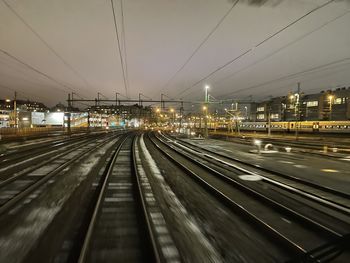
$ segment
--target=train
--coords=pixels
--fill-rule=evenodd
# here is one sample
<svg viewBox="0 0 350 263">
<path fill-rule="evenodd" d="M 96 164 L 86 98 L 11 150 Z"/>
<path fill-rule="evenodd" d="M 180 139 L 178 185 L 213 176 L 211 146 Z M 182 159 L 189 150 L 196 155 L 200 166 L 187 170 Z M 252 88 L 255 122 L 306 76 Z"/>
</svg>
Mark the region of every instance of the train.
<svg viewBox="0 0 350 263">
<path fill-rule="evenodd" d="M 350 133 L 350 121 L 284 121 L 280 122 L 271 122 L 271 132 L 296 132 L 294 131 L 309 133 Z M 238 123 L 240 131 L 268 131 L 268 122 L 242 122 Z M 216 125 L 217 129 L 226 130 L 230 127 L 228 122 L 221 122 Z M 236 131 L 236 123 L 232 123 L 232 129 Z"/>
</svg>

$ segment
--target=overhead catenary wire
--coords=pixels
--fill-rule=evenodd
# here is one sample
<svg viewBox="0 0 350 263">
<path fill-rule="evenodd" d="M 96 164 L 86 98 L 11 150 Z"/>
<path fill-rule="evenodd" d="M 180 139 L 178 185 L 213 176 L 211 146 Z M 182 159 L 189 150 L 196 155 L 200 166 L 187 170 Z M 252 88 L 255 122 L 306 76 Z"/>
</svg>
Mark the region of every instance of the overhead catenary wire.
<svg viewBox="0 0 350 263">
<path fill-rule="evenodd" d="M 128 67 L 127 50 L 126 45 L 125 28 L 124 10 L 123 0 L 121 0 L 121 10 L 122 32 L 123 47 L 124 55 L 125 73 L 126 77 L 126 81 L 128 90 L 130 90 L 130 85 L 129 78 Z"/>
<path fill-rule="evenodd" d="M 11 88 L 2 84 L 0 84 L 0 88 L 9 90 L 9 91 L 13 92 L 17 92 L 17 94 L 19 93 L 23 95 L 24 98 L 28 100 L 33 100 L 31 99 L 28 97 L 27 98 L 28 94 L 24 93 L 21 91 L 19 91 L 13 88 Z"/>
<path fill-rule="evenodd" d="M 117 41 L 117 47 L 119 54 L 121 65 L 123 77 L 125 92 L 126 96 L 128 96 L 128 91 L 126 78 L 123 59 L 121 48 L 121 44 L 120 41 L 119 34 L 116 17 L 114 5 L 114 1 L 112 0 L 111 1 L 112 12 L 113 14 L 114 24 Z"/>
<path fill-rule="evenodd" d="M 85 78 L 74 68 L 51 46 L 32 26 L 9 4 L 6 0 L 2 0 L 6 7 L 23 23 L 39 40 L 56 56 L 69 70 L 73 72 L 75 76 L 82 80 L 87 87 L 91 87 L 91 86 Z"/>
<path fill-rule="evenodd" d="M 0 52 L 16 61 L 21 64 L 33 71 L 40 75 L 41 75 L 62 87 L 63 87 L 71 91 L 76 91 L 74 89 L 59 81 L 53 77 L 43 72 L 36 68 L 25 62 L 8 52 L 2 49 L 0 49 Z M 68 91 L 61 88 L 57 88 L 60 90 L 65 93 Z"/>
<path fill-rule="evenodd" d="M 341 66 L 350 64 L 350 58 L 345 58 L 343 59 L 338 60 L 311 68 L 284 76 L 252 86 L 245 88 L 243 88 L 221 96 L 220 97 L 224 96 L 228 96 L 237 93 L 244 91 L 255 89 L 260 87 L 268 85 L 273 83 L 291 79 L 299 76 L 304 74 L 320 72 L 332 68 L 330 67 L 335 65 L 335 66 L 340 63 L 345 63 L 338 66 Z"/>
<path fill-rule="evenodd" d="M 223 78 L 214 83 L 214 86 L 226 80 L 227 79 L 231 78 L 237 74 L 250 68 L 262 62 L 278 53 L 288 47 L 289 47 L 294 44 L 307 37 L 323 28 L 328 25 L 350 13 L 350 10 L 349 10 L 345 12 L 336 17 L 329 21 L 321 25 L 309 32 L 308 32 L 294 40 L 285 45 L 270 53 L 262 58 L 247 66 L 234 72 Z"/>
<path fill-rule="evenodd" d="M 273 38 L 292 26 L 299 22 L 301 20 L 318 10 L 330 4 L 336 0 L 330 0 L 318 6 L 309 11 L 291 22 L 274 33 L 270 35 L 264 39 L 254 46 L 245 50 L 239 55 L 220 66 L 213 71 L 208 74 L 197 81 L 189 87 L 188 87 L 176 95 L 179 96 L 196 86 L 209 78 L 215 74 L 233 63 L 246 55 L 251 52 L 256 48 L 262 45 Z"/>
<path fill-rule="evenodd" d="M 215 32 L 220 26 L 226 18 L 231 12 L 236 5 L 238 4 L 239 0 L 236 0 L 229 9 L 224 15 L 218 22 L 214 27 L 206 36 L 201 42 L 195 49 L 191 54 L 181 66 L 172 76 L 160 90 L 161 91 L 165 90 L 169 85 L 175 78 L 186 66 L 192 59 L 195 55 L 208 40 Z"/>
</svg>

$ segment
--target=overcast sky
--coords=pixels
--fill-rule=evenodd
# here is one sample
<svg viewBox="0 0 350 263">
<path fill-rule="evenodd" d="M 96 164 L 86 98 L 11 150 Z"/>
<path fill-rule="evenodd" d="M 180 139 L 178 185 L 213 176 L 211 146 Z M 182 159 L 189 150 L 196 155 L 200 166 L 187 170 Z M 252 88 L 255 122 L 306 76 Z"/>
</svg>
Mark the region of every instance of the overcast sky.
<svg viewBox="0 0 350 263">
<path fill-rule="evenodd" d="M 50 105 L 65 101 L 69 92 L 74 92 L 85 98 L 95 98 L 99 92 L 113 99 L 116 92 L 136 98 L 140 92 L 149 97 L 159 100 L 161 92 L 173 98 L 183 98 L 187 100 L 202 100 L 204 96 L 204 84 L 210 85 L 210 94 L 219 99 L 245 99 L 251 95 L 256 99 L 264 99 L 271 95 L 284 95 L 296 88 L 298 81 L 305 93 L 350 85 L 350 6 L 348 1 L 308 0 L 263 1 L 264 5 L 252 5 L 249 1 L 207 0 L 123 0 L 124 36 L 120 0 L 114 1 L 121 52 L 126 63 L 124 67 L 125 78 L 129 85 L 125 88 L 111 4 L 111 0 L 0 0 L 0 98 L 12 97 L 13 91 L 18 91 L 19 97 L 38 100 Z"/>
</svg>

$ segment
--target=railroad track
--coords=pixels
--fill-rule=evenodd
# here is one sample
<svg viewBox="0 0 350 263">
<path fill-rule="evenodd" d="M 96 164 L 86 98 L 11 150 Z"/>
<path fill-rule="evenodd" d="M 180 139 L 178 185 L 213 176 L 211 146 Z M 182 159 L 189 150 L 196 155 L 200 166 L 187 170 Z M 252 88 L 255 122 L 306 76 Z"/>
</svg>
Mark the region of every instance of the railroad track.
<svg viewBox="0 0 350 263">
<path fill-rule="evenodd" d="M 40 155 L 50 150 L 54 151 L 56 149 L 85 139 L 91 137 L 91 135 L 84 135 L 80 136 L 76 136 L 71 138 L 62 139 L 35 144 L 31 144 L 27 146 L 24 146 L 18 149 L 14 150 L 9 150 L 5 153 L 0 156 L 0 166 L 8 165 L 9 164 L 19 162 L 35 155 L 39 156 Z"/>
<path fill-rule="evenodd" d="M 323 205 L 332 207 L 333 209 L 341 211 L 346 214 L 350 214 L 350 193 L 340 191 L 336 189 L 322 185 L 303 179 L 294 176 L 273 171 L 237 158 L 216 152 L 182 140 L 177 140 L 172 137 L 165 136 L 164 139 L 176 142 L 178 146 L 183 146 L 185 150 L 194 150 L 202 156 L 211 159 L 224 166 L 225 168 L 230 167 L 237 169 L 243 173 L 254 175 L 259 175 L 261 179 L 267 183 L 277 185 L 285 188 L 285 190 L 312 200 L 319 200 Z"/>
<path fill-rule="evenodd" d="M 135 156 L 135 135 L 129 135 L 121 140 L 109 163 L 98 190 L 99 192 L 81 250 L 80 256 L 78 262 L 111 262 L 117 260 L 120 262 L 160 262 L 162 258 L 155 241 L 154 232 L 151 226 L 151 220 L 147 211 L 146 199 L 139 178 Z"/>
<path fill-rule="evenodd" d="M 90 153 L 114 139 L 117 135 L 113 135 L 103 139 L 91 138 L 70 148 L 47 160 L 26 169 L 14 175 L 10 176 L 6 179 L 0 182 L 0 215 L 4 214 L 28 203 L 39 195 L 42 190 L 41 186 L 53 180 L 56 176 L 76 162 L 83 159 Z"/>
<path fill-rule="evenodd" d="M 261 138 L 262 141 L 267 144 L 272 144 L 276 148 L 284 150 L 286 147 L 291 147 L 305 153 L 310 153 L 310 154 L 319 152 L 319 153 L 323 152 L 325 146 L 327 146 L 329 150 L 327 151 L 331 151 L 331 149 L 336 148 L 338 152 L 345 153 L 349 153 L 349 149 L 350 145 L 348 142 L 345 144 L 339 145 L 339 142 L 317 141 L 319 142 L 311 141 L 307 141 L 303 140 L 297 141 L 293 139 L 286 139 L 280 138 L 276 139 L 268 138 Z M 227 140 L 239 143 L 248 145 L 252 145 L 254 137 L 248 136 L 244 138 L 234 137 L 230 137 L 229 136 Z M 222 135 L 213 135 L 213 138 L 225 138 L 228 136 Z"/>
<path fill-rule="evenodd" d="M 166 140 L 149 136 L 149 140 L 153 143 L 156 148 L 209 192 L 230 208 L 255 224 L 258 225 L 260 230 L 268 234 L 269 237 L 285 247 L 293 255 L 297 255 L 294 260 L 299 261 L 317 262 L 317 260 L 327 260 L 338 256 L 343 250 L 346 243 L 349 239 L 349 221 L 345 222 L 331 216 L 327 215 L 320 211 L 312 210 L 313 216 L 305 212 L 289 208 L 290 202 L 295 209 L 300 200 L 296 200 L 285 193 L 282 200 L 275 201 L 274 197 L 280 197 L 280 194 L 276 195 L 270 191 L 259 191 L 252 182 L 244 183 L 228 176 L 219 169 L 214 168 L 213 164 L 209 164 L 209 161 L 202 158 L 199 150 L 185 151 L 183 147 L 170 143 Z M 322 216 L 321 220 L 316 220 L 321 214 Z M 238 170 L 238 174 L 243 172 Z"/>
</svg>

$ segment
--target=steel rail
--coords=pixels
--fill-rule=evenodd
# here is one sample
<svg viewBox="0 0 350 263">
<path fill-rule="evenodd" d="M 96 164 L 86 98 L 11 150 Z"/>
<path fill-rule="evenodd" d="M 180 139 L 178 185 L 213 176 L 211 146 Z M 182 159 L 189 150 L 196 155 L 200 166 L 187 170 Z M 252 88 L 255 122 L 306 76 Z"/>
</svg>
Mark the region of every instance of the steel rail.
<svg viewBox="0 0 350 263">
<path fill-rule="evenodd" d="M 56 168 L 44 176 L 39 179 L 9 200 L 1 206 L 0 207 L 0 215 L 4 214 L 8 210 L 30 194 L 59 173 L 60 172 L 73 163 L 84 158 L 85 156 L 103 145 L 107 142 L 111 140 L 111 138 L 108 138 L 102 142 L 81 154 L 82 155 L 79 155 L 77 159 L 72 159 Z"/>
<path fill-rule="evenodd" d="M 21 146 L 25 149 L 20 149 L 13 151 L 9 150 L 11 151 L 6 152 L 0 156 L 0 165 L 6 164 L 6 163 L 11 161 L 12 162 L 29 156 L 33 154 L 33 151 L 41 150 L 45 147 L 55 148 L 69 143 L 73 141 L 77 141 L 84 138 L 89 137 L 85 135 L 85 136 L 74 137 L 72 138 L 60 139 L 49 141 L 34 143 L 29 145 L 23 146 Z M 9 159 L 13 156 L 15 156 L 15 158 Z M 25 153 L 30 153 L 28 154 Z M 20 156 L 17 155 L 22 155 Z"/>
<path fill-rule="evenodd" d="M 192 144 L 186 144 L 196 148 L 201 148 L 202 152 L 184 146 L 183 141 L 176 140 L 176 145 L 183 147 L 188 151 L 192 151 L 200 157 L 205 156 L 211 159 L 209 162 L 213 162 L 211 160 L 214 160 L 225 165 L 233 168 L 247 174 L 259 176 L 264 182 L 284 189 L 284 190 L 308 199 L 323 205 L 338 211 L 346 215 L 350 215 L 350 207 L 335 201 L 331 200 L 328 198 L 314 194 L 302 189 L 294 187 L 274 179 L 261 175 L 254 171 L 254 172 L 225 161 L 221 159 L 215 157 L 215 156 L 204 153 L 206 151 L 212 154 L 231 160 L 231 157 L 225 156 L 220 154 L 200 147 Z M 325 192 L 329 194 L 335 195 L 332 191 L 332 193 Z M 271 171 L 270 174 L 274 175 L 273 171 Z M 227 168 L 223 166 L 221 168 Z M 259 169 L 256 166 L 255 169 Z M 309 185 L 306 186 L 310 187 Z"/>
<path fill-rule="evenodd" d="M 135 149 L 136 140 L 134 138 L 132 145 L 132 154 L 133 168 L 132 168 L 135 175 L 133 178 L 135 178 L 137 186 L 138 197 L 140 201 L 143 213 L 142 214 L 142 215 L 147 226 L 146 228 L 150 245 L 154 259 L 153 263 L 154 262 L 157 263 L 161 262 L 161 254 L 156 243 L 156 239 L 154 234 L 152 230 L 151 221 L 148 215 L 146 202 L 143 194 L 142 191 L 141 183 L 139 178 L 140 176 L 137 169 L 137 165 Z"/>
<path fill-rule="evenodd" d="M 87 141 L 77 142 L 78 146 L 75 147 L 62 152 L 57 155 L 56 155 L 45 161 L 31 167 L 30 168 L 30 169 L 23 170 L 20 172 L 15 174 L 15 175 L 8 178 L 2 181 L 0 181 L 0 188 L 5 186 L 21 177 L 26 175 L 47 164 L 48 164 L 54 160 L 51 159 L 55 158 L 59 158 L 68 154 L 96 140 L 98 140 L 98 138 L 89 138 L 92 140 Z M 53 152 L 49 152 L 41 156 L 37 156 L 39 157 L 43 157 L 46 155 L 51 154 L 49 153 L 53 154 Z"/>
<path fill-rule="evenodd" d="M 107 170 L 106 174 L 103 179 L 102 185 L 98 196 L 97 201 L 94 207 L 94 211 L 91 218 L 90 222 L 81 250 L 78 261 L 78 263 L 82 263 L 86 261 L 93 232 L 97 219 L 98 214 L 105 194 L 109 177 L 112 172 L 114 164 L 115 164 L 116 160 L 124 142 L 126 141 L 127 137 L 125 136 L 120 140 L 117 148 L 114 153 Z"/>
<path fill-rule="evenodd" d="M 259 225 L 263 231 L 270 235 L 273 238 L 279 240 L 289 250 L 300 257 L 304 257 L 306 255 L 307 251 L 299 245 L 277 230 L 272 226 L 260 219 L 241 205 L 229 197 L 224 193 L 215 187 L 210 184 L 199 175 L 181 163 L 163 149 L 152 139 L 148 132 L 148 138 L 155 147 L 166 157 L 187 174 L 188 174 L 208 191 L 230 208 L 238 212 L 249 220 Z"/>
<path fill-rule="evenodd" d="M 83 263 L 87 261 L 90 246 L 97 220 L 99 215 L 103 200 L 105 196 L 109 179 L 111 175 L 116 162 L 120 152 L 124 144 L 128 138 L 126 135 L 120 142 L 112 157 L 104 176 L 103 180 L 94 209 L 85 237 L 79 256 L 78 263 Z M 150 253 L 151 261 L 156 263 L 161 262 L 160 258 L 160 254 L 158 250 L 148 214 L 147 212 L 146 203 L 142 193 L 141 184 L 138 177 L 137 167 L 135 153 L 135 137 L 132 137 L 132 143 L 131 156 L 130 156 L 132 164 L 131 167 L 132 179 L 136 185 L 137 190 L 132 190 L 136 192 L 136 196 L 139 201 L 138 204 L 142 212 L 141 215 L 145 224 L 143 227 L 145 227 L 147 236 L 149 242 L 147 247 L 151 250 Z"/>
<path fill-rule="evenodd" d="M 181 140 L 182 144 L 190 145 L 192 147 L 198 148 L 200 149 L 216 155 L 241 164 L 260 170 L 277 176 L 309 186 L 323 191 L 326 192 L 340 196 L 344 198 L 350 199 L 350 193 L 343 192 L 329 187 L 324 186 L 305 180 L 299 178 L 291 175 L 288 175 L 265 168 L 258 165 L 253 164 L 231 156 L 227 156 L 223 154 L 207 149 L 206 149 Z"/>
<path fill-rule="evenodd" d="M 266 196 L 246 185 L 234 179 L 219 172 L 208 166 L 203 163 L 196 160 L 190 156 L 180 151 L 171 145 L 168 145 L 165 141 L 160 140 L 163 144 L 169 147 L 182 156 L 216 176 L 219 180 L 220 179 L 225 182 L 235 186 L 252 196 L 261 200 L 262 201 L 271 205 L 280 211 L 287 213 L 294 218 L 301 220 L 307 224 L 312 227 L 316 227 L 316 228 L 336 237 L 340 237 L 343 235 L 335 231 L 297 212 Z"/>
</svg>

